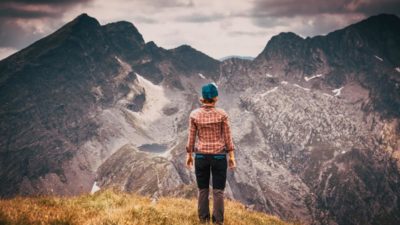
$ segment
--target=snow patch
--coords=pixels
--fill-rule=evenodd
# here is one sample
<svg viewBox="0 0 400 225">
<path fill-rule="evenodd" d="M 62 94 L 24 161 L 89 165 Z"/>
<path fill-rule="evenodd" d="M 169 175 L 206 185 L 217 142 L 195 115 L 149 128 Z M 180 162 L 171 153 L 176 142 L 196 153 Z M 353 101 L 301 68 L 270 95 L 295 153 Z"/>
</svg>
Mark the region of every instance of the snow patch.
<svg viewBox="0 0 400 225">
<path fill-rule="evenodd" d="M 142 59 L 140 63 L 141 64 L 145 64 L 151 62 L 152 60 L 148 58 L 144 59 Z"/>
<path fill-rule="evenodd" d="M 93 182 L 95 183 L 93 185 L 90 193 L 93 194 L 98 191 L 100 190 L 100 188 L 97 184 L 97 182 Z"/>
<path fill-rule="evenodd" d="M 395 70 L 400 73 L 400 67 L 396 67 Z"/>
<path fill-rule="evenodd" d="M 278 88 L 278 86 L 275 87 L 267 91 L 260 95 L 262 97 L 266 96 L 268 94 L 277 90 Z"/>
<path fill-rule="evenodd" d="M 332 90 L 333 93 L 335 93 L 334 97 L 335 96 L 339 96 L 341 94 L 341 90 L 345 87 L 343 87 L 336 89 Z"/>
<path fill-rule="evenodd" d="M 286 81 L 281 81 L 281 84 L 286 85 L 289 83 Z"/>
<path fill-rule="evenodd" d="M 273 78 L 274 76 L 268 73 L 266 73 L 266 77 L 269 78 Z"/>
<path fill-rule="evenodd" d="M 322 77 L 324 75 L 322 74 L 318 74 L 310 77 L 305 76 L 304 78 L 306 82 L 307 82 L 312 79 L 319 77 Z"/>
<path fill-rule="evenodd" d="M 382 61 L 384 60 L 376 55 L 373 56 L 380 61 Z"/>
<path fill-rule="evenodd" d="M 94 86 L 96 87 L 92 87 L 91 90 L 91 91 L 94 95 L 96 99 L 97 100 L 101 99 L 103 96 L 103 92 L 101 86 Z"/>
<path fill-rule="evenodd" d="M 117 60 L 120 65 L 124 63 L 123 62 L 119 57 L 115 56 L 114 58 Z"/>
<path fill-rule="evenodd" d="M 164 88 L 161 86 L 153 84 L 152 82 L 146 79 L 137 73 L 136 73 L 138 80 L 139 85 L 145 89 L 146 96 L 146 100 L 144 104 L 143 108 L 141 112 L 131 112 L 135 115 L 143 122 L 152 122 L 163 117 L 162 112 L 162 108 L 166 105 L 170 103 L 170 100 L 166 97 Z"/>
<path fill-rule="evenodd" d="M 198 73 L 198 74 L 202 79 L 206 79 L 206 78 L 202 73 Z"/>
<path fill-rule="evenodd" d="M 116 61 L 117 60 L 121 67 L 122 68 L 117 75 L 113 79 L 118 83 L 119 83 L 123 82 L 128 75 L 132 70 L 131 66 L 116 56 L 115 57 Z"/>
<path fill-rule="evenodd" d="M 294 84 L 294 86 L 302 89 L 306 91 L 310 91 L 310 89 L 309 88 L 305 88 L 297 84 Z"/>
<path fill-rule="evenodd" d="M 267 95 L 272 92 L 275 92 L 278 88 L 278 86 L 275 87 L 261 94 L 256 98 L 255 102 L 257 102 L 261 99 L 265 97 Z"/>
<path fill-rule="evenodd" d="M 324 189 L 323 192 L 322 196 L 325 203 L 326 204 L 327 204 L 326 201 L 326 196 L 328 195 L 327 192 L 328 194 L 329 184 L 330 180 L 332 176 L 332 173 L 330 173 L 325 181 Z"/>
</svg>

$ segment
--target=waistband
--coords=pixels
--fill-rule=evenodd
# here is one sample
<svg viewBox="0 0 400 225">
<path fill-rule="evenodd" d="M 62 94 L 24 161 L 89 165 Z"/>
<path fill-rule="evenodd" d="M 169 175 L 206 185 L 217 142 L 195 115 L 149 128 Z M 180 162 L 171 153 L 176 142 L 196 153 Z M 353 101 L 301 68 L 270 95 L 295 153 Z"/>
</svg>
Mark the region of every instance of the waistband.
<svg viewBox="0 0 400 225">
<path fill-rule="evenodd" d="M 226 157 L 226 154 L 222 153 L 223 154 L 209 154 L 199 153 L 195 153 L 195 158 L 212 158 L 210 157 L 217 159 L 222 159 Z"/>
</svg>

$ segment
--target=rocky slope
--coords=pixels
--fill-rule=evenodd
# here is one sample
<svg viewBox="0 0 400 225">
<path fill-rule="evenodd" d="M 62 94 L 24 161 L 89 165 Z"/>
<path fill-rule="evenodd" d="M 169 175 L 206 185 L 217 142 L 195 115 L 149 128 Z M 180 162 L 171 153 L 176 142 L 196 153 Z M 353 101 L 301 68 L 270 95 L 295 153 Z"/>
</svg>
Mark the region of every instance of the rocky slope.
<svg viewBox="0 0 400 225">
<path fill-rule="evenodd" d="M 94 182 L 102 188 L 109 187 L 151 195 L 155 199 L 165 195 L 196 196 L 194 172 L 184 167 L 184 148 L 187 136 L 187 118 L 190 111 L 199 106 L 198 93 L 204 83 L 214 81 L 220 86 L 220 100 L 217 105 L 229 112 L 237 154 L 238 169 L 228 172 L 227 196 L 239 200 L 250 208 L 274 214 L 286 219 L 296 218 L 311 224 L 398 224 L 400 220 L 400 124 L 400 18 L 390 15 L 378 15 L 327 35 L 304 39 L 292 33 L 282 33 L 272 38 L 258 57 L 251 61 L 237 58 L 231 58 L 220 62 L 186 45 L 170 50 L 161 48 L 151 41 L 146 43 L 132 23 L 122 22 L 101 25 L 93 18 L 84 13 L 51 35 L 0 62 L 0 134 L 0 193 L 3 197 L 38 194 L 76 194 L 90 191 Z"/>
<path fill-rule="evenodd" d="M 0 141 L 1 151 L 0 176 L 2 181 L 0 187 L 2 196 L 9 196 L 17 193 L 26 194 L 54 192 L 68 194 L 73 194 L 88 190 L 92 186 L 96 168 L 101 161 L 113 153 L 113 149 L 118 147 L 122 141 L 133 140 L 137 144 L 144 142 L 153 135 L 163 133 L 157 128 L 145 126 L 147 133 L 134 125 L 135 116 L 154 110 L 147 119 L 142 119 L 141 122 L 151 122 L 164 114 L 172 114 L 181 108 L 171 103 L 162 110 L 168 99 L 164 95 L 163 88 L 154 84 L 162 80 L 164 85 L 174 93 L 182 88 L 181 74 L 188 76 L 202 72 L 209 77 L 207 71 L 216 67 L 217 61 L 191 48 L 185 46 L 180 49 L 168 51 L 149 43 L 145 44 L 143 38 L 132 24 L 125 22 L 118 22 L 102 26 L 93 18 L 83 14 L 51 35 L 41 40 L 0 62 L 1 121 L 0 132 L 2 137 Z M 184 55 L 191 52 L 199 58 L 199 63 L 195 65 L 185 64 Z M 145 104 L 146 100 L 159 102 L 158 107 Z M 126 126 L 124 130 L 117 126 L 121 120 Z M 177 98 L 184 100 L 183 95 L 177 92 Z M 127 111 L 131 112 L 131 120 L 127 120 Z M 197 71 L 203 65 L 208 67 Z M 143 76 L 138 75 L 139 71 Z"/>
</svg>

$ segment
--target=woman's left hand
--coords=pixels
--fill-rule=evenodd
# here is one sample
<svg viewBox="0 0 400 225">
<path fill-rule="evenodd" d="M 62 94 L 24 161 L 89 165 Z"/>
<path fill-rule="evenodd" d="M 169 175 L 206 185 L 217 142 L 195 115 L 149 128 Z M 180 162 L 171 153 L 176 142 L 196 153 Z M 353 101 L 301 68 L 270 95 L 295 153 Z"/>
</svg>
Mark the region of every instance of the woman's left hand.
<svg viewBox="0 0 400 225">
<path fill-rule="evenodd" d="M 192 168 L 193 164 L 193 158 L 191 153 L 188 153 L 186 159 L 186 165 L 190 170 Z"/>
</svg>

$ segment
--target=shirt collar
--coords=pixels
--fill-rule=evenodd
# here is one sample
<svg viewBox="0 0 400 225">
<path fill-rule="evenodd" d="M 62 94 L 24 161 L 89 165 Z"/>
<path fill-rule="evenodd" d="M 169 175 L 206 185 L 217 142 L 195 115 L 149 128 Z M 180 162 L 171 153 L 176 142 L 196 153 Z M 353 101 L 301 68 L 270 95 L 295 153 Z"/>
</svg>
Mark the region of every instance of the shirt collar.
<svg viewBox="0 0 400 225">
<path fill-rule="evenodd" d="M 215 104 L 211 103 L 202 103 L 201 107 L 204 108 L 215 108 Z"/>
</svg>

